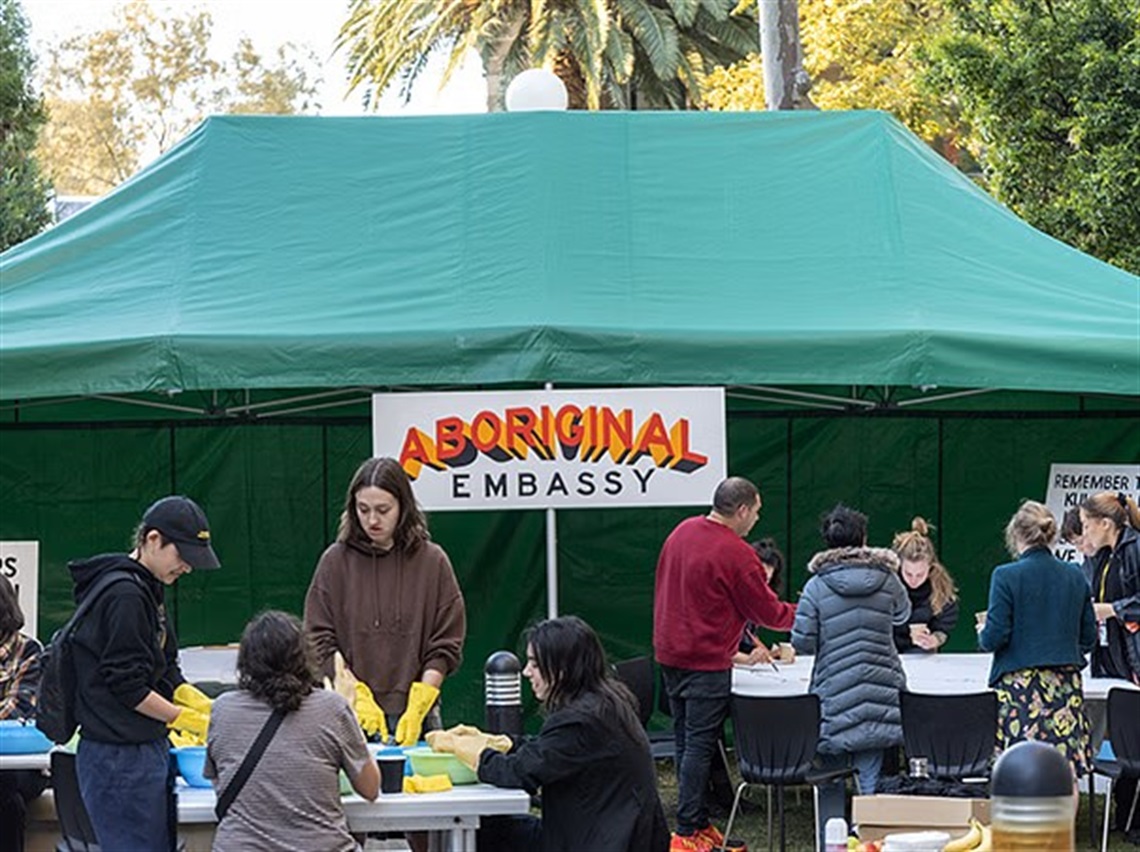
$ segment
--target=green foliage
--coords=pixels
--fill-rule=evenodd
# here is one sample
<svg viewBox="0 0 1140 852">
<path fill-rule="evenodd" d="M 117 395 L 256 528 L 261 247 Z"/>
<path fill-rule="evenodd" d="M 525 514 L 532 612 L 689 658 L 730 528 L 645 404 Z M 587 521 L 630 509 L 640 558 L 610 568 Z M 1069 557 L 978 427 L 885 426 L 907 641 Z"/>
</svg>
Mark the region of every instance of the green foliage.
<svg viewBox="0 0 1140 852">
<path fill-rule="evenodd" d="M 49 189 L 32 154 L 39 130 L 46 118 L 41 99 L 32 89 L 31 77 L 34 61 L 27 44 L 27 25 L 17 0 L 0 0 L 0 251 L 34 235 L 50 221 L 48 203 Z"/>
<path fill-rule="evenodd" d="M 951 31 L 930 49 L 929 85 L 958 104 L 971 129 L 970 148 L 982 166 L 989 191 L 1033 225 L 1080 249 L 1135 273 L 1140 273 L 1140 7 L 1135 0 L 948 0 Z"/>
<path fill-rule="evenodd" d="M 45 84 L 50 117 L 39 147 L 41 160 L 61 194 L 95 195 L 104 193 L 132 175 L 143 161 L 168 149 L 211 112 L 291 114 L 309 109 L 318 84 L 309 70 L 316 57 L 300 55 L 291 44 L 278 49 L 274 65 L 267 64 L 248 39 L 242 39 L 229 62 L 216 59 L 211 49 L 213 22 L 208 12 L 194 11 L 181 16 L 156 15 L 145 0 L 135 0 L 117 8 L 115 26 L 71 37 L 54 48 Z"/>
<path fill-rule="evenodd" d="M 353 0 L 348 19 L 341 30 L 339 46 L 347 51 L 351 87 L 364 87 L 366 103 L 372 103 L 394 82 L 406 98 L 430 51 L 442 48 L 450 53 L 449 73 L 472 50 L 481 58 L 487 76 L 489 109 L 500 109 L 506 82 L 528 67 L 549 67 L 567 84 L 571 108 L 640 108 L 679 109 L 701 104 L 704 78 L 716 67 L 739 60 L 757 49 L 758 37 L 754 13 L 736 11 L 734 0 L 453 0 L 441 4 L 429 0 Z"/>
</svg>

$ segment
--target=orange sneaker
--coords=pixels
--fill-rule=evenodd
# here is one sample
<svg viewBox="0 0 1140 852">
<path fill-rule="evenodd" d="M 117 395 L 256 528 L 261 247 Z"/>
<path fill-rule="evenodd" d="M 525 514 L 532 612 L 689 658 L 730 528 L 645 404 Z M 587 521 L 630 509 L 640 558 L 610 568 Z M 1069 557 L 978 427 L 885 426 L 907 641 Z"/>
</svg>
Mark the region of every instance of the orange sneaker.
<svg viewBox="0 0 1140 852">
<path fill-rule="evenodd" d="M 672 833 L 671 838 L 669 852 L 712 852 L 713 848 L 707 839 L 699 833 L 688 836 Z"/>
<path fill-rule="evenodd" d="M 712 849 L 720 849 L 724 847 L 725 841 L 724 835 L 711 823 L 709 825 L 695 833 L 694 836 L 702 839 L 707 842 Z"/>
</svg>

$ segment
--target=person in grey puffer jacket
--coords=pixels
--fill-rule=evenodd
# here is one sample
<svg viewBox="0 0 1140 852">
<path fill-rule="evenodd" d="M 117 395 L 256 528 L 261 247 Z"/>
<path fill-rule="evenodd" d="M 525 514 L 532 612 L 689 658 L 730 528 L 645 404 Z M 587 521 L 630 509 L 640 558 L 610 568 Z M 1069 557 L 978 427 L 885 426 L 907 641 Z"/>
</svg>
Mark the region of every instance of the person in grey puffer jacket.
<svg viewBox="0 0 1140 852">
<path fill-rule="evenodd" d="M 840 503 L 822 518 L 821 532 L 828 549 L 815 555 L 807 568 L 812 575 L 804 589 L 793 626 L 792 643 L 798 653 L 815 655 L 809 691 L 821 698 L 821 734 L 817 760 L 822 770 L 855 765 L 860 795 L 874 795 L 885 749 L 902 743 L 898 692 L 906 686 L 905 676 L 893 639 L 894 626 L 906 624 L 911 612 L 910 600 L 898 575 L 899 560 L 892 550 L 866 547 L 867 517 Z M 844 815 L 844 784 L 841 780 L 820 787 L 820 827 L 831 816 Z"/>
</svg>

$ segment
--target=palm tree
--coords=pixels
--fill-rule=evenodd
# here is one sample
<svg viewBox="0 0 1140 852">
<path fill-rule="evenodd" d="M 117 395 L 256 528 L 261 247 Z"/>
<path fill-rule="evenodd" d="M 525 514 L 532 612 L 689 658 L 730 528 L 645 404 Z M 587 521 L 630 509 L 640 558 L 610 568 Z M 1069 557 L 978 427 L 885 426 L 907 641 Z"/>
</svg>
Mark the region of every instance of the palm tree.
<svg viewBox="0 0 1140 852">
<path fill-rule="evenodd" d="M 348 19 L 339 33 L 338 48 L 347 50 L 351 88 L 364 87 L 366 104 L 372 101 L 391 84 L 397 82 L 405 99 L 433 49 L 449 50 L 450 59 L 444 81 L 471 49 L 481 58 L 488 84 L 488 109 L 501 110 L 506 82 L 528 67 L 549 67 L 566 83 L 572 109 L 628 108 L 679 109 L 700 105 L 704 76 L 716 67 L 731 64 L 758 49 L 757 27 L 751 11 L 741 11 L 732 0 L 352 0 Z"/>
</svg>

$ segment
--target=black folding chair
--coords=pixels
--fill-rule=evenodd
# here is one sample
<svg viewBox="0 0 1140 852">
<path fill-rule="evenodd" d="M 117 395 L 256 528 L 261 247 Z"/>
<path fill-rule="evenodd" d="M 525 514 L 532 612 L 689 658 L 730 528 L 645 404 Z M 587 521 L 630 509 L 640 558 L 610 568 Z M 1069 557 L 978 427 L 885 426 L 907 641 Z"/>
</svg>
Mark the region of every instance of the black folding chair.
<svg viewBox="0 0 1140 852">
<path fill-rule="evenodd" d="M 904 690 L 899 694 L 905 752 L 908 758 L 926 758 L 931 778 L 961 780 L 967 778 L 988 778 L 992 767 L 997 733 L 997 695 L 992 691 L 955 695 L 913 693 Z"/>
<path fill-rule="evenodd" d="M 846 768 L 824 771 L 814 770 L 813 763 L 819 739 L 820 707 L 818 695 L 807 694 L 787 697 L 756 697 L 733 695 L 732 708 L 736 753 L 742 781 L 737 787 L 725 834 L 726 838 L 730 837 L 742 793 L 750 784 L 777 788 L 780 847 L 781 852 L 786 852 L 786 837 L 784 791 L 786 786 L 805 784 L 812 785 L 815 836 L 819 837 L 819 785 L 854 774 L 854 769 Z M 772 845 L 772 815 L 769 807 L 769 850 Z"/>
<path fill-rule="evenodd" d="M 77 778 L 74 753 L 56 750 L 50 754 L 51 781 L 56 811 L 61 831 L 62 838 L 56 848 L 57 852 L 101 852 L 82 799 Z"/>
<path fill-rule="evenodd" d="M 630 689 L 638 703 L 639 718 L 643 727 L 647 725 L 654 709 L 654 670 L 652 658 L 642 656 L 614 664 L 617 677 Z"/>
<path fill-rule="evenodd" d="M 1108 778 L 1108 790 L 1106 795 L 1101 850 L 1106 852 L 1113 784 L 1123 776 L 1140 777 L 1140 691 L 1117 687 L 1109 690 L 1107 700 L 1107 731 L 1115 757 L 1114 761 L 1099 759 L 1094 760 L 1094 775 L 1099 774 Z M 1140 797 L 1140 784 L 1133 798 L 1126 826 L 1134 825 L 1137 809 L 1137 801 Z M 1093 779 L 1090 775 L 1090 802 L 1094 802 Z"/>
<path fill-rule="evenodd" d="M 62 837 L 56 848 L 56 852 L 102 852 L 82 799 L 76 771 L 76 754 L 57 750 L 50 753 L 51 782 L 55 807 Z M 179 838 L 176 847 L 179 852 L 185 852 L 186 840 Z"/>
</svg>

